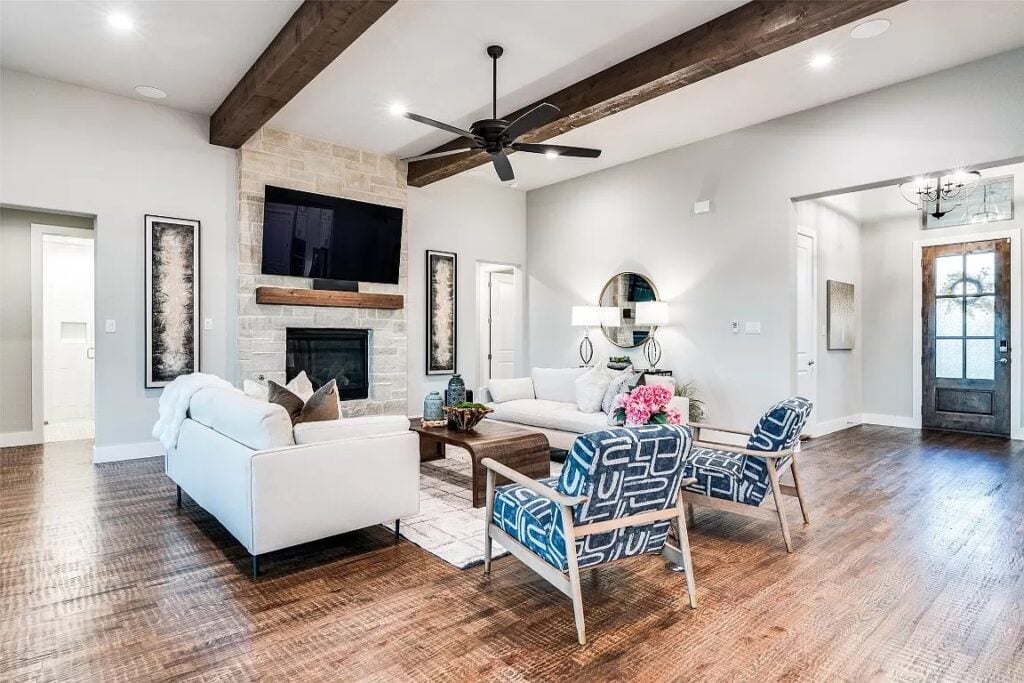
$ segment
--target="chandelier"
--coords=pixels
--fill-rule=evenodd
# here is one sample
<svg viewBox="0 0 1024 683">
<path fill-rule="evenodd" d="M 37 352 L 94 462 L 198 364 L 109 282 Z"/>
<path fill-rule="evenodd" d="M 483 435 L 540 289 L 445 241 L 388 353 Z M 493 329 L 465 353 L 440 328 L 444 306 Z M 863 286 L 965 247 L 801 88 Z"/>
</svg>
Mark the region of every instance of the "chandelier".
<svg viewBox="0 0 1024 683">
<path fill-rule="evenodd" d="M 958 170 L 950 175 L 935 177 L 922 177 L 900 184 L 899 189 L 905 200 L 916 206 L 919 211 L 924 211 L 934 218 L 939 219 L 958 207 L 977 187 L 982 175 L 977 171 Z"/>
</svg>

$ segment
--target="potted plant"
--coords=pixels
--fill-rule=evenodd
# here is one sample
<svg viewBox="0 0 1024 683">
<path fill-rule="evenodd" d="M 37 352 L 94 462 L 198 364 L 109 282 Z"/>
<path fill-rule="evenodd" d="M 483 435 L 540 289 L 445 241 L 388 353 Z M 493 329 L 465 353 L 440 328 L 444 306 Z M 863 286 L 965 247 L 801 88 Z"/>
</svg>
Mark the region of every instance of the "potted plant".
<svg viewBox="0 0 1024 683">
<path fill-rule="evenodd" d="M 687 398 L 689 403 L 688 416 L 689 423 L 702 422 L 706 416 L 706 405 L 704 401 L 698 397 L 698 391 L 694 385 L 695 380 L 691 380 L 683 384 L 677 385 L 675 389 L 675 395 Z"/>
<path fill-rule="evenodd" d="M 487 414 L 494 410 L 480 403 L 472 403 L 463 401 L 451 406 L 444 407 L 443 409 L 448 418 L 450 427 L 458 431 L 472 431 Z"/>
</svg>

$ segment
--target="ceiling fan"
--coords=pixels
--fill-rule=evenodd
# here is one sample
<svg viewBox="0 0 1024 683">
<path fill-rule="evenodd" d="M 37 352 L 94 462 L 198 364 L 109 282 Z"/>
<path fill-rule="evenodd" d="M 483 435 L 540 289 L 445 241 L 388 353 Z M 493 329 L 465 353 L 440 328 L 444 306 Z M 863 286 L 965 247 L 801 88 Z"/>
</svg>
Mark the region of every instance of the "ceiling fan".
<svg viewBox="0 0 1024 683">
<path fill-rule="evenodd" d="M 463 153 L 469 150 L 482 150 L 489 154 L 498 176 L 503 181 L 514 180 L 514 171 L 506 153 L 507 150 L 556 156 L 596 158 L 601 155 L 601 150 L 579 147 L 515 142 L 519 137 L 551 121 L 559 112 L 558 108 L 548 103 L 542 103 L 511 122 L 497 118 L 496 109 L 497 75 L 497 59 L 503 55 L 503 47 L 496 45 L 487 47 L 487 54 L 493 59 L 492 102 L 492 119 L 485 119 L 472 123 L 469 131 L 413 113 L 403 112 L 406 118 L 461 136 L 455 149 L 406 158 L 402 161 L 411 162 Z"/>
</svg>

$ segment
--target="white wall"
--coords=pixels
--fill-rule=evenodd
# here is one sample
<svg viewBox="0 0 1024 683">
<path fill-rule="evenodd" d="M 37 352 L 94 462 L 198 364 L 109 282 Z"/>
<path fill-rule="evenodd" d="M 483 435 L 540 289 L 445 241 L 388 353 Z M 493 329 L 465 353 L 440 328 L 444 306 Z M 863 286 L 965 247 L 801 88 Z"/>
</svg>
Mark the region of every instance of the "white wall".
<svg viewBox="0 0 1024 683">
<path fill-rule="evenodd" d="M 230 376 L 235 343 L 236 213 L 237 184 L 235 151 L 208 145 L 208 118 L 14 72 L 0 72 L 0 202 L 9 205 L 96 215 L 96 317 L 101 331 L 105 319 L 117 320 L 116 334 L 96 334 L 96 377 L 97 458 L 113 455 L 150 455 L 157 453 L 149 433 L 156 416 L 159 390 L 144 390 L 144 215 L 150 213 L 201 220 L 202 279 L 201 316 L 213 319 L 214 329 L 201 332 L 201 370 Z"/>
<path fill-rule="evenodd" d="M 1024 53 L 1021 49 L 724 135 L 527 193 L 527 245 L 530 351 L 532 365 L 572 364 L 578 335 L 569 325 L 570 305 L 595 301 L 609 275 L 631 269 L 650 275 L 669 305 L 675 324 L 659 335 L 665 347 L 662 365 L 685 377 L 694 377 L 709 403 L 710 418 L 717 422 L 750 423 L 769 403 L 791 394 L 795 387 L 795 213 L 791 199 L 969 163 L 980 163 L 1023 156 Z M 731 320 L 762 322 L 762 335 L 731 335 Z M 715 202 L 712 214 L 693 216 L 692 202 L 705 199 Z"/>
<path fill-rule="evenodd" d="M 937 238 L 969 239 L 976 234 L 1024 228 L 1024 163 L 1008 167 L 985 170 L 985 178 L 1013 174 L 1015 194 L 1015 220 L 1003 221 L 941 229 L 921 230 L 921 214 L 913 211 L 874 220 L 863 225 L 864 309 L 863 342 L 863 396 L 865 413 L 911 420 L 915 401 L 920 405 L 920 397 L 915 397 L 913 389 L 913 368 L 916 360 L 913 356 L 914 290 L 913 241 Z M 1024 300 L 1014 306 L 1017 315 L 1024 316 Z M 1020 419 L 1024 406 L 1020 406 L 1013 412 Z"/>
<path fill-rule="evenodd" d="M 459 176 L 421 188 L 408 188 L 409 249 L 409 289 L 407 299 L 409 334 L 409 415 L 421 416 L 424 396 L 431 391 L 444 391 L 451 376 L 426 376 L 426 319 L 425 250 L 454 251 L 458 256 L 457 289 L 457 369 L 470 389 L 479 386 L 478 370 L 477 262 L 489 262 L 524 266 L 526 254 L 526 195 L 522 192 L 490 184 L 470 176 Z M 523 343 L 525 349 L 526 335 L 524 328 Z"/>
<path fill-rule="evenodd" d="M 93 228 L 93 218 L 86 217 L 0 208 L 0 434 L 21 434 L 32 431 L 32 342 L 31 277 L 31 227 L 32 223 L 86 229 Z"/>
<path fill-rule="evenodd" d="M 856 220 L 817 201 L 796 202 L 797 225 L 815 236 L 817 256 L 816 271 L 817 304 L 816 357 L 817 394 L 816 398 L 815 421 L 820 428 L 833 429 L 846 427 L 846 417 L 857 423 L 863 410 L 862 385 L 862 305 L 863 301 L 861 243 L 861 226 Z M 855 338 L 852 350 L 828 350 L 827 335 L 827 280 L 835 280 L 854 284 L 855 326 Z"/>
</svg>

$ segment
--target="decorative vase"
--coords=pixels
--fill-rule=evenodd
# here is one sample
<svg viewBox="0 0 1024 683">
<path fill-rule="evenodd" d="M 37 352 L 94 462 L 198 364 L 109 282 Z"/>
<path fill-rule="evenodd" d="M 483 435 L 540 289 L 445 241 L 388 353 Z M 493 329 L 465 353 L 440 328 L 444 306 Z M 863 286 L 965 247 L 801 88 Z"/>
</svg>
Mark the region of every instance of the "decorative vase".
<svg viewBox="0 0 1024 683">
<path fill-rule="evenodd" d="M 434 422 L 445 419 L 443 408 L 443 398 L 439 392 L 433 391 L 428 394 L 424 399 L 423 412 L 423 420 Z"/>
<path fill-rule="evenodd" d="M 465 384 L 459 373 L 453 375 L 448 384 L 447 393 L 447 406 L 453 406 L 466 400 L 466 389 Z"/>
</svg>

